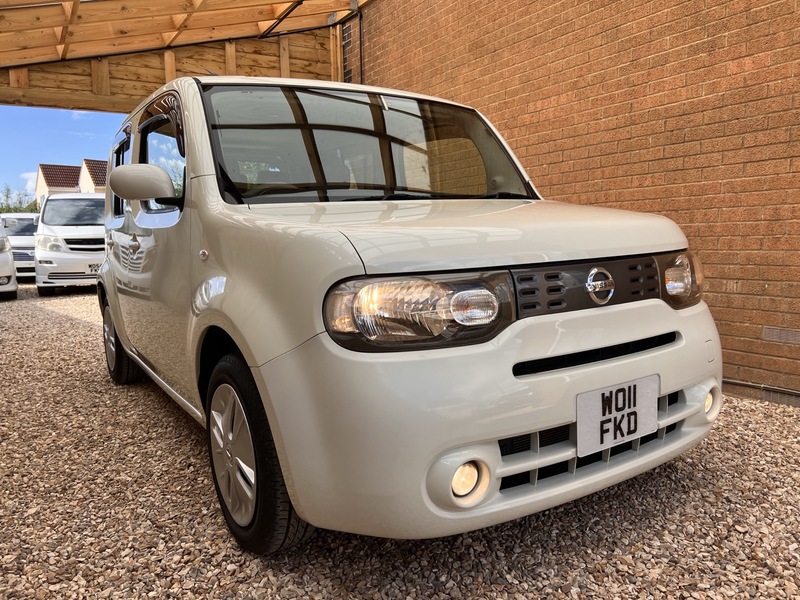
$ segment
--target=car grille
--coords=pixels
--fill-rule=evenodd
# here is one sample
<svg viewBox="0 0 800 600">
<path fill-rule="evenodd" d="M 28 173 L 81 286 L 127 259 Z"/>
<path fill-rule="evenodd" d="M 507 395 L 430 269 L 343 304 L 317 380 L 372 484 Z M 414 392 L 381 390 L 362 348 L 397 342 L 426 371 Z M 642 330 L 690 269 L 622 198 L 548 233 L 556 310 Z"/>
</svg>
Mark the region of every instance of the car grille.
<svg viewBox="0 0 800 600">
<path fill-rule="evenodd" d="M 119 245 L 120 255 L 120 265 L 127 270 L 131 272 L 138 273 L 142 271 L 144 260 L 144 252 L 131 252 L 130 248 L 124 245 Z"/>
<path fill-rule="evenodd" d="M 65 242 L 67 246 L 71 251 L 84 252 L 101 252 L 105 250 L 105 241 L 103 237 L 97 238 L 65 238 Z"/>
<path fill-rule="evenodd" d="M 613 306 L 636 301 L 661 297 L 657 257 L 645 256 L 620 259 L 606 259 L 530 267 L 512 270 L 516 288 L 517 314 L 520 319 L 535 316 L 594 308 L 598 306 L 587 293 L 586 286 L 593 268 L 603 268 L 611 275 L 615 284 L 614 292 L 605 306 Z"/>
<path fill-rule="evenodd" d="M 97 277 L 95 274 L 87 274 L 83 272 L 51 272 L 47 275 L 47 279 L 55 281 L 64 280 L 76 280 L 95 281 Z"/>
<path fill-rule="evenodd" d="M 12 251 L 13 261 L 34 261 L 34 248 L 20 248 Z"/>
<path fill-rule="evenodd" d="M 684 420 L 696 410 L 686 404 L 684 392 L 675 392 L 658 399 L 658 419 L 662 427 L 653 433 L 584 457 L 577 457 L 577 435 L 575 423 L 562 425 L 557 427 L 504 439 L 498 441 L 503 464 L 500 471 L 501 481 L 500 490 L 524 493 L 535 493 L 543 488 L 571 483 L 579 479 L 589 466 L 594 464 L 611 465 L 652 447 L 668 445 L 672 436 L 679 431 Z"/>
<path fill-rule="evenodd" d="M 678 332 L 671 332 L 647 338 L 628 342 L 611 346 L 573 353 L 568 355 L 550 356 L 544 358 L 521 362 L 514 365 L 512 371 L 515 377 L 521 377 L 549 372 L 560 369 L 576 367 L 602 361 L 625 357 L 670 345 L 676 342 L 679 337 Z"/>
</svg>

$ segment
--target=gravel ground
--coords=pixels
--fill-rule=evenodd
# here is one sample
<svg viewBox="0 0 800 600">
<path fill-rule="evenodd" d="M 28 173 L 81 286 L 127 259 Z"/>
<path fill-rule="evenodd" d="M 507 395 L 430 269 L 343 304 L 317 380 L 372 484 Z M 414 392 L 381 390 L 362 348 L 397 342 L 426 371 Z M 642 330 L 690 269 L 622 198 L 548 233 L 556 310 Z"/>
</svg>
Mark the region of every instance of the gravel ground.
<svg viewBox="0 0 800 600">
<path fill-rule="evenodd" d="M 210 480 L 203 430 L 152 383 L 116 388 L 107 377 L 102 354 L 100 314 L 93 292 L 81 291 L 39 300 L 32 285 L 22 286 L 19 300 L 0 305 L 0 598 L 675 598 L 800 598 L 800 408 L 729 397 L 717 424 L 703 444 L 673 462 L 593 496 L 514 522 L 468 534 L 428 541 L 393 541 L 322 531 L 307 545 L 286 556 L 262 558 L 242 552 L 228 535 Z"/>
</svg>

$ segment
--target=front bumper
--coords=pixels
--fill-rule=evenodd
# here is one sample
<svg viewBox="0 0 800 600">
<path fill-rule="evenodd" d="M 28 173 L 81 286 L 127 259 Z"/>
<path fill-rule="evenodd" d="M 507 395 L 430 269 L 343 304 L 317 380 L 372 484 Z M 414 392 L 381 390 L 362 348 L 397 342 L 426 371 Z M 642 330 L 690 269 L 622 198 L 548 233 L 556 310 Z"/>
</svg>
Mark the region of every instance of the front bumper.
<svg viewBox="0 0 800 600">
<path fill-rule="evenodd" d="M 658 299 L 632 304 L 519 320 L 491 342 L 473 346 L 429 351 L 374 354 L 345 351 L 324 334 L 254 370 L 273 429 L 287 485 L 299 515 L 318 527 L 392 538 L 439 537 L 493 525 L 573 500 L 651 469 L 698 444 L 708 432 L 719 408 L 722 362 L 718 334 L 705 303 L 676 312 Z M 596 461 L 576 457 L 576 399 L 579 394 L 654 374 L 661 378 L 657 433 L 612 451 L 604 450 Z M 552 356 L 564 356 L 672 333 L 677 334 L 671 344 L 610 359 L 530 375 L 514 376 L 513 366 Z M 485 498 L 472 507 L 454 504 L 450 484 L 457 466 L 473 460 L 487 467 L 488 486 Z M 703 404 L 709 391 L 716 397 L 716 408 L 707 417 Z M 540 443 L 541 437 L 561 436 L 548 446 Z"/>
<path fill-rule="evenodd" d="M 36 286 L 67 286 L 90 285 L 96 284 L 98 271 L 104 257 L 103 252 L 52 252 L 36 250 Z"/>
<path fill-rule="evenodd" d="M 13 264 L 10 253 L 2 253 L 0 256 L 0 281 L 5 281 L 5 283 L 0 283 L 0 293 L 13 292 L 19 288 L 14 273 Z"/>
<path fill-rule="evenodd" d="M 35 276 L 35 268 L 34 247 L 17 247 L 15 246 L 12 251 L 17 278 L 24 277 L 31 277 Z"/>
</svg>

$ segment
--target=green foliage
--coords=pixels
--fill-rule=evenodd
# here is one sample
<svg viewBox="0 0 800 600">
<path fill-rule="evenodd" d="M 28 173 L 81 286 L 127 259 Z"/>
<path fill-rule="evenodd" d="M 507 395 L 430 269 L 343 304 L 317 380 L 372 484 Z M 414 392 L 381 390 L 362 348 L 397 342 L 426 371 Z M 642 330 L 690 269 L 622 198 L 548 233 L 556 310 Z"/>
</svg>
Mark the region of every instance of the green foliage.
<svg viewBox="0 0 800 600">
<path fill-rule="evenodd" d="M 19 189 L 12 191 L 9 185 L 5 183 L 0 194 L 0 213 L 17 212 L 38 212 L 35 200 L 31 194 Z"/>
</svg>

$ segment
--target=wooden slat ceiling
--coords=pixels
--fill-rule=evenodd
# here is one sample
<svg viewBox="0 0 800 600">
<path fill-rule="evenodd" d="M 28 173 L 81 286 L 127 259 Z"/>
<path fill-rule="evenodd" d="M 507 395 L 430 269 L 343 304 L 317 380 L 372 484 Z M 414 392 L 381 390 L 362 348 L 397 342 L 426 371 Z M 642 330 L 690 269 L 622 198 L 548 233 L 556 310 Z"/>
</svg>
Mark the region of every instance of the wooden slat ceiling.
<svg viewBox="0 0 800 600">
<path fill-rule="evenodd" d="M 261 0 L 71 0 L 60 2 L 41 0 L 0 0 L 0 69 L 83 58 L 100 57 L 172 48 L 209 42 L 282 34 L 333 25 L 353 14 L 359 4 L 358 0 L 305 0 L 301 2 Z"/>
</svg>

